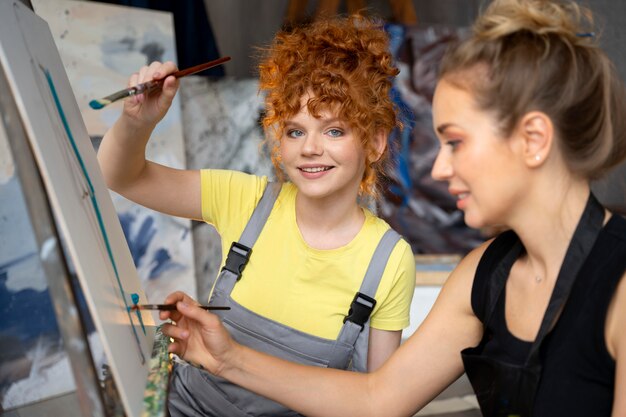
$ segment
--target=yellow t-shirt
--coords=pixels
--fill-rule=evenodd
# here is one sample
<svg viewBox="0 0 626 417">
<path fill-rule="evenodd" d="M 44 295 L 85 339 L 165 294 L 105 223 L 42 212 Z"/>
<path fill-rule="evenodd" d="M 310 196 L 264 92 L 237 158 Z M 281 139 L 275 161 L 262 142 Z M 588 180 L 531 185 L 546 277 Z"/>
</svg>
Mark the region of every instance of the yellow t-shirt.
<svg viewBox="0 0 626 417">
<path fill-rule="evenodd" d="M 258 314 L 306 333 L 329 339 L 337 337 L 354 295 L 359 289 L 374 251 L 380 239 L 390 225 L 364 208 L 366 218 L 361 230 L 350 243 L 337 249 L 320 250 L 309 247 L 300 234 L 295 218 L 295 197 L 298 189 L 291 183 L 284 183 L 269 217 L 253 248 L 251 256 L 241 278 L 235 286 L 231 295 L 235 301 Z M 233 241 L 238 240 L 262 195 L 268 181 L 266 177 L 259 177 L 236 171 L 216 170 L 201 170 L 202 219 L 214 226 L 221 236 L 224 260 Z M 391 254 L 375 297 L 377 303 L 371 316 L 371 327 L 383 330 L 399 330 L 408 326 L 410 304 L 414 290 L 415 276 L 415 264 L 411 248 L 404 240 L 400 240 Z"/>
</svg>

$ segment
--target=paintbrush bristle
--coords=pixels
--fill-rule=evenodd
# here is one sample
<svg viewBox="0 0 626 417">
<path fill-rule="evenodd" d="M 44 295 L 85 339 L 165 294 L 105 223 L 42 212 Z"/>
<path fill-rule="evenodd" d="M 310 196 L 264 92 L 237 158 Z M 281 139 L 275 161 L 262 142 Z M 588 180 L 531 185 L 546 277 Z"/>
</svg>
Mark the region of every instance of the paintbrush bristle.
<svg viewBox="0 0 626 417">
<path fill-rule="evenodd" d="M 107 105 L 111 103 L 111 101 L 110 100 L 102 99 L 94 99 L 89 102 L 89 106 L 93 109 L 100 109 Z"/>
</svg>

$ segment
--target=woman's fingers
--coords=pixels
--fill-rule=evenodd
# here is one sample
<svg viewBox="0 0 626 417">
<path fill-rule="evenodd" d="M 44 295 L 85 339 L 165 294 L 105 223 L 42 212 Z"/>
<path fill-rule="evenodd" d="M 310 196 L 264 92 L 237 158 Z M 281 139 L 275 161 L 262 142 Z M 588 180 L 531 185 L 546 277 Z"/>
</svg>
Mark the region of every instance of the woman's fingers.
<svg viewBox="0 0 626 417">
<path fill-rule="evenodd" d="M 179 83 L 175 77 L 167 77 L 171 74 L 178 70 L 175 62 L 169 61 L 162 63 L 158 61 L 152 61 L 149 65 L 143 66 L 135 73 L 131 75 L 128 81 L 128 87 L 133 86 L 151 81 L 164 79 L 163 87 L 160 92 L 153 93 L 158 100 L 158 108 L 162 111 L 167 111 L 176 94 Z M 142 103 L 146 100 L 145 94 L 138 94 L 131 97 L 131 102 L 135 104 Z"/>
<path fill-rule="evenodd" d="M 196 304 L 191 304 L 185 301 L 177 302 L 177 310 L 184 316 L 188 319 L 193 320 L 200 324 L 203 328 L 212 329 L 219 325 L 219 320 L 218 316 L 207 311 L 201 308 Z"/>
<path fill-rule="evenodd" d="M 165 298 L 164 303 L 167 304 L 175 304 L 179 302 L 179 301 L 190 302 L 196 302 L 190 296 L 185 293 L 181 291 L 177 291 L 170 294 Z"/>
<path fill-rule="evenodd" d="M 130 75 L 127 85 L 127 87 L 135 86 L 134 85 L 138 84 L 139 72 L 136 72 Z"/>
<path fill-rule="evenodd" d="M 169 320 L 171 320 L 175 322 L 179 321 L 183 316 L 176 310 L 172 310 L 172 311 L 168 310 L 164 310 L 159 312 L 159 319 L 164 321 Z"/>
<path fill-rule="evenodd" d="M 171 342 L 168 346 L 168 352 L 176 354 L 182 357 L 184 354 L 184 350 L 181 344 L 175 341 Z"/>
<path fill-rule="evenodd" d="M 192 304 L 196 304 L 195 300 L 185 293 L 181 291 L 177 291 L 168 295 L 164 300 L 164 304 L 176 304 L 179 302 L 184 302 Z M 172 311 L 161 311 L 159 314 L 159 318 L 162 320 L 166 320 L 170 319 L 174 321 L 178 321 L 183 316 L 176 310 Z"/>
<path fill-rule="evenodd" d="M 177 71 L 177 67 L 172 61 L 168 61 L 164 63 L 156 61 L 150 63 L 146 70 L 145 75 L 143 82 L 154 80 L 160 80 Z"/>
<path fill-rule="evenodd" d="M 164 78 L 178 70 L 176 65 L 171 60 L 164 63 L 157 61 L 152 61 L 149 65 L 141 67 L 136 73 L 132 74 L 129 80 L 129 86 L 135 85 L 153 80 L 158 80 Z"/>
<path fill-rule="evenodd" d="M 143 66 L 139 69 L 138 74 L 137 84 L 147 81 L 147 79 L 146 79 L 149 69 L 149 67 L 147 66 Z"/>
<path fill-rule="evenodd" d="M 147 77 L 142 81 L 144 82 L 159 78 L 160 77 L 155 77 L 155 74 L 159 75 L 160 70 L 162 69 L 163 65 L 162 63 L 157 61 L 152 61 L 147 68 L 145 76 Z"/>
<path fill-rule="evenodd" d="M 160 98 L 163 106 L 169 107 L 175 96 L 177 91 L 179 82 L 176 78 L 169 75 L 177 71 L 177 66 L 171 61 L 167 61 L 158 68 L 156 68 L 154 75 L 153 73 L 155 79 L 164 79 L 163 87 L 162 88 Z"/>
<path fill-rule="evenodd" d="M 164 323 L 161 328 L 162 333 L 167 336 L 173 338 L 177 340 L 186 340 L 189 336 L 189 331 L 181 328 L 173 324 L 169 323 Z"/>
<path fill-rule="evenodd" d="M 169 76 L 165 80 L 162 89 L 162 94 L 163 98 L 167 101 L 167 105 L 171 103 L 175 96 L 178 88 L 179 81 L 175 77 Z"/>
<path fill-rule="evenodd" d="M 161 64 L 161 66 L 157 69 L 156 70 L 154 74 L 155 79 L 160 79 L 166 77 L 170 74 L 174 73 L 178 70 L 177 66 L 171 61 L 166 61 L 165 63 Z"/>
</svg>

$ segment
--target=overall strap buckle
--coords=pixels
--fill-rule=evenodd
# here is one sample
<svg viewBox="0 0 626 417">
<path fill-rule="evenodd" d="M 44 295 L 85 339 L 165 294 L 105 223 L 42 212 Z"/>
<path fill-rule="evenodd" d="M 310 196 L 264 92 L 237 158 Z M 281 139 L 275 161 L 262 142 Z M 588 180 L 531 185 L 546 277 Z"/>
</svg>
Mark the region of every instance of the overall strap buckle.
<svg viewBox="0 0 626 417">
<path fill-rule="evenodd" d="M 348 315 L 343 319 L 344 324 L 347 320 L 349 320 L 363 328 L 365 324 L 368 320 L 376 304 L 376 300 L 373 298 L 359 292 L 357 292 L 354 297 L 349 310 Z"/>
<path fill-rule="evenodd" d="M 227 257 L 225 264 L 223 268 L 237 275 L 237 280 L 239 280 L 244 269 L 250 257 L 252 249 L 248 247 L 237 242 L 233 242 L 229 251 Z"/>
</svg>

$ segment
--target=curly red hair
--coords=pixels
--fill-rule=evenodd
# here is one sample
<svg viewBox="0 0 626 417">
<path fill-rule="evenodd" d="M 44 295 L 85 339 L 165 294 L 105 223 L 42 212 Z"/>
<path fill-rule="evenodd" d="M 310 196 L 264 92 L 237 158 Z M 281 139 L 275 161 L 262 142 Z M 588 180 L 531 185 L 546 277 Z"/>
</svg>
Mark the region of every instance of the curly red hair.
<svg viewBox="0 0 626 417">
<path fill-rule="evenodd" d="M 309 92 L 312 97 L 307 104 L 308 112 L 316 117 L 324 110 L 335 111 L 338 117 L 350 125 L 360 139 L 366 152 L 366 166 L 359 193 L 376 197 L 378 184 L 389 162 L 389 152 L 386 147 L 382 155 L 378 154 L 374 146 L 373 136 L 382 131 L 387 135 L 400 124 L 390 94 L 392 79 L 399 71 L 394 67 L 388 45 L 388 37 L 379 23 L 361 16 L 353 16 L 318 21 L 303 27 L 278 33 L 259 66 L 260 90 L 267 93 L 265 98 L 266 110 L 263 125 L 268 135 L 270 155 L 279 178 L 283 180 L 280 157 L 278 150 L 284 129 L 284 122 L 300 111 L 302 97 Z"/>
</svg>

